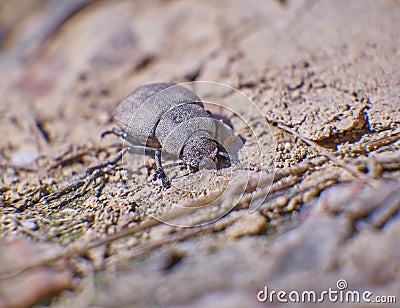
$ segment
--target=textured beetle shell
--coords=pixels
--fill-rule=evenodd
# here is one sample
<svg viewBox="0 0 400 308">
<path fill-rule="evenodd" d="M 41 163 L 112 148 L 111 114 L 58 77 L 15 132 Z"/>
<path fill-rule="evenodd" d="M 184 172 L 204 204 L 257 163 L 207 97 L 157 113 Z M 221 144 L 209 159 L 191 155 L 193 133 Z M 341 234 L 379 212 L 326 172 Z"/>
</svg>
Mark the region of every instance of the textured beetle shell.
<svg viewBox="0 0 400 308">
<path fill-rule="evenodd" d="M 190 103 L 190 104 L 179 105 L 163 114 L 156 128 L 155 133 L 157 140 L 161 143 L 164 150 L 169 153 L 179 157 L 181 151 L 189 140 L 195 138 L 213 139 L 215 134 L 215 128 L 214 121 L 206 110 L 202 107 L 198 105 Z"/>
<path fill-rule="evenodd" d="M 161 118 L 167 111 L 172 110 L 178 106 L 187 104 L 196 105 L 203 108 L 203 104 L 195 93 L 184 87 L 170 83 L 157 83 L 140 86 L 136 89 L 121 102 L 116 111 L 115 117 L 115 121 L 128 136 L 128 141 L 133 144 L 137 144 L 148 145 L 154 147 L 159 147 L 161 146 L 155 134 L 156 127 L 159 123 Z"/>
</svg>

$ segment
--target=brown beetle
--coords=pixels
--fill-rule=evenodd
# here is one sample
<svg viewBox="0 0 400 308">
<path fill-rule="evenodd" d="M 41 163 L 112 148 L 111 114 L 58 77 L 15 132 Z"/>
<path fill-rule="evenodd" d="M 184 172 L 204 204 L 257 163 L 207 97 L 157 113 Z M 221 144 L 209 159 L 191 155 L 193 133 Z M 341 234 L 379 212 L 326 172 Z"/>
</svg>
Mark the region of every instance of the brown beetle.
<svg viewBox="0 0 400 308">
<path fill-rule="evenodd" d="M 115 120 L 123 132 L 110 131 L 105 134 L 110 132 L 119 135 L 133 145 L 132 149 L 140 147 L 155 154 L 157 169 L 154 179 L 160 178 L 164 188 L 170 187 L 169 179 L 165 174 L 161 162 L 161 149 L 166 153 L 183 160 L 184 164 L 190 168 L 191 172 L 195 172 L 202 166 L 218 165 L 218 158 L 227 166 L 226 160 L 232 158 L 215 140 L 216 128 L 215 121 L 210 112 L 206 111 L 199 97 L 192 91 L 182 86 L 171 83 L 155 83 L 139 86 L 121 102 L 116 111 Z"/>
</svg>

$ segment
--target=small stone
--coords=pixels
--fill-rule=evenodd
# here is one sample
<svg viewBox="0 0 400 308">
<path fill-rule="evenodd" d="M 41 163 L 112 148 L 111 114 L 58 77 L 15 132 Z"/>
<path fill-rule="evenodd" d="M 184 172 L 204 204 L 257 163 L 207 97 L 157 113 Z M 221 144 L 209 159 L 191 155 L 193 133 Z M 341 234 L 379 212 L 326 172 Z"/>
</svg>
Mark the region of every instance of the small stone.
<svg viewBox="0 0 400 308">
<path fill-rule="evenodd" d="M 292 148 L 292 146 L 290 142 L 286 142 L 284 145 L 284 149 L 288 151 L 290 151 Z"/>
</svg>

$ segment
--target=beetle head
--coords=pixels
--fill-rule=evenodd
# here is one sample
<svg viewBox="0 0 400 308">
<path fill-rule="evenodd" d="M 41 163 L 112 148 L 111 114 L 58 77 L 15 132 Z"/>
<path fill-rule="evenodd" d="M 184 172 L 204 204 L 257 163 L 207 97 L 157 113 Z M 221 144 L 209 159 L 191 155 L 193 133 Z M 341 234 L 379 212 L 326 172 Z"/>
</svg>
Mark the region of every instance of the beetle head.
<svg viewBox="0 0 400 308">
<path fill-rule="evenodd" d="M 191 169 L 198 170 L 202 167 L 209 169 L 215 168 L 217 163 L 217 159 L 218 147 L 216 142 L 208 138 L 202 137 L 195 137 L 188 140 L 183 148 L 181 157 L 185 164 L 187 164 Z"/>
</svg>

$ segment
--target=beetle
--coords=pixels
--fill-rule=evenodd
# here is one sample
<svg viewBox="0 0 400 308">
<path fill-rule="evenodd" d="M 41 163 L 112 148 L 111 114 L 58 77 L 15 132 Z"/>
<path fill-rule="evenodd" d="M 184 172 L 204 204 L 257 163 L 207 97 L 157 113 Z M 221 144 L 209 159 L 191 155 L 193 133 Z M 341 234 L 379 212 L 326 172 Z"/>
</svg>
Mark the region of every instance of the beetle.
<svg viewBox="0 0 400 308">
<path fill-rule="evenodd" d="M 223 146 L 216 141 L 216 136 L 218 128 L 212 113 L 206 110 L 199 97 L 192 91 L 183 86 L 172 83 L 153 83 L 140 86 L 128 95 L 118 106 L 115 115 L 115 121 L 122 131 L 111 130 L 103 133 L 103 136 L 108 133 L 116 134 L 132 144 L 132 150 L 138 147 L 154 153 L 157 169 L 152 180 L 160 179 L 164 189 L 170 188 L 170 182 L 164 171 L 161 161 L 161 150 L 170 155 L 182 159 L 183 163 L 188 166 L 191 172 L 196 172 L 202 167 L 225 165 L 230 165 L 231 157 Z"/>
</svg>

